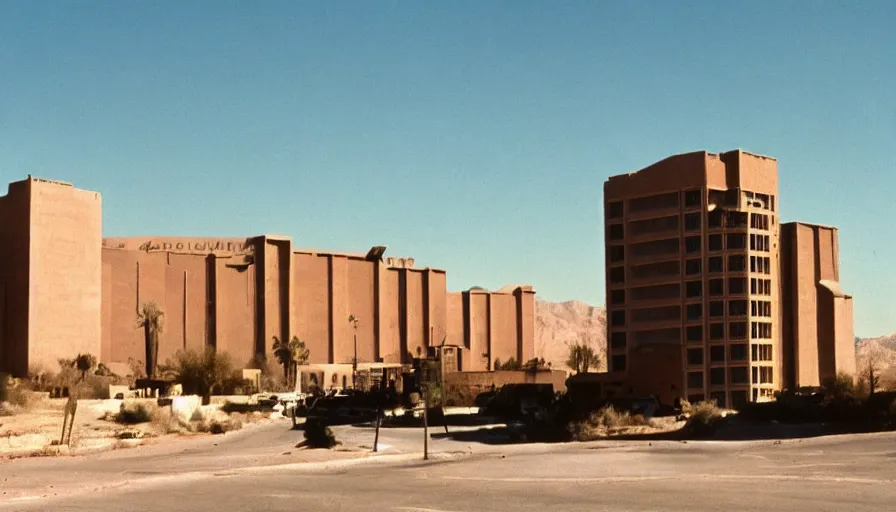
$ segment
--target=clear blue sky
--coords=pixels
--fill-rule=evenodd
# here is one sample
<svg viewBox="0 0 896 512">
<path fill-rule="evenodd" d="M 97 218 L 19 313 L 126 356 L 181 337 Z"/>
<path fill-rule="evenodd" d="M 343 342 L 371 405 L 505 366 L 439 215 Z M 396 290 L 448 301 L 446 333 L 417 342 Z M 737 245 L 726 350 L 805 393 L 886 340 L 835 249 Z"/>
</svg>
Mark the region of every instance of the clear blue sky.
<svg viewBox="0 0 896 512">
<path fill-rule="evenodd" d="M 648 1 L 590 2 L 285 2 L 116 2 L 0 0 L 0 183 L 29 174 L 64 180 L 103 193 L 105 235 L 249 235 L 270 232 L 291 235 L 300 247 L 353 251 L 388 243 L 390 255 L 414 256 L 419 264 L 447 268 L 451 289 L 519 282 L 533 283 L 542 298 L 603 304 L 602 183 L 609 175 L 635 170 L 671 154 L 703 149 L 714 151 L 741 148 L 779 158 L 781 217 L 840 226 L 843 286 L 855 295 L 857 335 L 868 336 L 895 331 L 896 178 L 891 159 L 896 146 L 896 2 L 670 2 Z"/>
</svg>

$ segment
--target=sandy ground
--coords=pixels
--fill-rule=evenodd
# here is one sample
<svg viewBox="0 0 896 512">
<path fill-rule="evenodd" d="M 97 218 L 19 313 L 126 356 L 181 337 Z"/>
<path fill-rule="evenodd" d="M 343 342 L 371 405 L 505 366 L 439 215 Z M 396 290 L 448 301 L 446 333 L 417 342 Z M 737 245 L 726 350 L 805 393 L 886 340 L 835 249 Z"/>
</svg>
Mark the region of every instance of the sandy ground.
<svg viewBox="0 0 896 512">
<path fill-rule="evenodd" d="M 206 436 L 210 434 L 169 434 L 163 426 L 149 422 L 132 425 L 122 425 L 111 419 L 120 409 L 122 400 L 79 400 L 72 432 L 70 447 L 56 446 L 61 437 L 66 399 L 53 399 L 45 398 L 36 401 L 13 416 L 0 417 L 0 458 L 65 454 L 82 454 L 97 451 L 132 447 L 142 444 L 164 441 L 179 437 Z M 258 415 L 239 415 L 244 425 L 268 420 L 267 416 Z M 155 399 L 145 399 L 150 403 L 156 403 Z"/>
</svg>

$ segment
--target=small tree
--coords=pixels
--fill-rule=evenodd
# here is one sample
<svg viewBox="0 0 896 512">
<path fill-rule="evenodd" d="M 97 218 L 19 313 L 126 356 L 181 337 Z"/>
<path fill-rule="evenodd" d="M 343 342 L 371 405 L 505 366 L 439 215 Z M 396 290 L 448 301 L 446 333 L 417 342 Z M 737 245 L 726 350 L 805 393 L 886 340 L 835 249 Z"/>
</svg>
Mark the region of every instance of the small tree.
<svg viewBox="0 0 896 512">
<path fill-rule="evenodd" d="M 287 342 L 281 340 L 276 336 L 274 336 L 272 346 L 273 352 L 278 361 L 284 368 L 284 375 L 288 386 L 294 387 L 295 383 L 294 381 L 296 365 L 303 365 L 307 363 L 310 353 L 305 344 L 300 338 L 294 336 Z"/>
<path fill-rule="evenodd" d="M 159 336 L 163 329 L 163 316 L 164 314 L 155 302 L 147 302 L 142 305 L 138 313 L 137 326 L 144 329 L 146 376 L 152 379 L 156 378 L 157 374 L 159 343 Z"/>
<path fill-rule="evenodd" d="M 863 365 L 859 370 L 859 377 L 866 382 L 868 386 L 869 394 L 873 395 L 880 387 L 881 374 L 884 368 L 883 359 L 879 350 L 871 350 L 866 357 Z"/>
<path fill-rule="evenodd" d="M 218 354 L 214 347 L 207 346 L 202 353 L 191 349 L 179 350 L 175 355 L 174 361 L 169 361 L 162 370 L 168 373 L 172 374 L 177 382 L 182 385 L 185 394 L 199 394 L 203 399 L 203 403 L 207 404 L 210 400 L 211 393 L 219 388 L 227 381 L 234 378 L 236 373 L 231 360 L 227 354 Z"/>
<path fill-rule="evenodd" d="M 587 373 L 590 368 L 599 366 L 599 357 L 590 346 L 578 343 L 569 347 L 569 355 L 566 363 L 568 367 L 578 374 Z"/>
<path fill-rule="evenodd" d="M 81 354 L 79 353 L 73 361 L 73 365 L 81 374 L 80 380 L 84 380 L 88 372 L 92 370 L 97 364 L 97 358 L 90 354 Z"/>
</svg>

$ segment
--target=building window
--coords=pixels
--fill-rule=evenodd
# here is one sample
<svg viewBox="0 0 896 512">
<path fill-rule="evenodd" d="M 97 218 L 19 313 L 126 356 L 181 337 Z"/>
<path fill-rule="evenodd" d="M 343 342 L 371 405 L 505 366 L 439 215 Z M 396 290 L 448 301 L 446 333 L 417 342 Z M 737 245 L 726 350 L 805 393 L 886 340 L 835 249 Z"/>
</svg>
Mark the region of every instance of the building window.
<svg viewBox="0 0 896 512">
<path fill-rule="evenodd" d="M 732 211 L 728 211 L 726 219 L 726 225 L 728 228 L 732 228 L 736 229 L 741 228 L 745 228 L 747 225 L 747 212 Z"/>
<path fill-rule="evenodd" d="M 714 401 L 719 408 L 727 408 L 726 396 L 724 391 L 714 392 L 710 393 L 710 400 Z"/>
<path fill-rule="evenodd" d="M 708 268 L 710 273 L 719 273 L 723 272 L 723 257 L 719 256 L 708 257 Z"/>
<path fill-rule="evenodd" d="M 611 326 L 624 326 L 626 322 L 626 316 L 625 311 L 613 311 L 611 314 Z"/>
<path fill-rule="evenodd" d="M 754 339 L 772 339 L 772 324 L 768 322 L 751 322 L 751 337 Z"/>
<path fill-rule="evenodd" d="M 611 367 L 613 371 L 621 372 L 626 370 L 626 355 L 614 355 L 611 359 Z"/>
<path fill-rule="evenodd" d="M 620 241 L 624 239 L 624 228 L 622 224 L 612 224 L 608 226 L 608 239 L 612 241 Z"/>
<path fill-rule="evenodd" d="M 746 278 L 728 278 L 728 291 L 729 295 L 741 295 L 746 293 Z"/>
<path fill-rule="evenodd" d="M 748 392 L 744 390 L 732 390 L 731 393 L 732 408 L 737 409 L 742 409 L 747 405 L 748 401 Z"/>
<path fill-rule="evenodd" d="M 684 192 L 684 196 L 685 208 L 691 208 L 698 207 L 702 206 L 702 190 L 689 190 Z"/>
<path fill-rule="evenodd" d="M 702 281 L 690 281 L 686 283 L 686 297 L 691 298 L 698 298 L 702 296 Z"/>
<path fill-rule="evenodd" d="M 746 248 L 746 234 L 727 234 L 727 250 L 742 250 Z"/>
<path fill-rule="evenodd" d="M 729 340 L 737 340 L 746 339 L 747 335 L 747 329 L 746 322 L 733 322 L 729 324 Z"/>
<path fill-rule="evenodd" d="M 710 368 L 710 386 L 725 386 L 725 368 Z"/>
<path fill-rule="evenodd" d="M 747 316 L 747 300 L 732 300 L 728 302 L 728 313 L 730 317 Z"/>
<path fill-rule="evenodd" d="M 711 323 L 709 326 L 709 339 L 712 341 L 717 341 L 724 340 L 725 336 L 723 323 Z"/>
<path fill-rule="evenodd" d="M 673 231 L 678 232 L 680 219 L 678 215 L 669 216 L 632 221 L 628 222 L 628 229 L 630 236 L 639 236 Z"/>
<path fill-rule="evenodd" d="M 701 213 L 687 213 L 684 218 L 685 231 L 699 231 L 701 228 Z"/>
<path fill-rule="evenodd" d="M 624 284 L 625 280 L 625 267 L 614 267 L 609 269 L 609 280 L 611 284 Z"/>
<path fill-rule="evenodd" d="M 713 229 L 717 229 L 722 227 L 722 220 L 723 216 L 721 210 L 715 210 L 708 213 L 707 218 L 707 224 L 708 228 Z"/>
<path fill-rule="evenodd" d="M 730 361 L 735 361 L 739 362 L 747 360 L 747 344 L 738 343 L 730 345 L 729 350 L 730 354 Z"/>
<path fill-rule="evenodd" d="M 711 234 L 708 238 L 708 251 L 719 251 L 723 250 L 723 242 L 722 235 L 718 234 Z"/>
<path fill-rule="evenodd" d="M 619 218 L 623 217 L 624 213 L 624 207 L 622 201 L 614 201 L 608 203 L 607 208 L 607 218 Z"/>
<path fill-rule="evenodd" d="M 698 342 L 702 341 L 703 337 L 703 325 L 695 325 L 691 326 L 686 326 L 686 340 L 689 342 Z"/>
<path fill-rule="evenodd" d="M 689 366 L 702 366 L 704 363 L 704 353 L 702 348 L 689 348 L 687 351 L 687 362 Z"/>
<path fill-rule="evenodd" d="M 622 349 L 626 348 L 626 332 L 611 332 L 611 349 Z"/>
<path fill-rule="evenodd" d="M 720 279 L 709 279 L 709 296 L 720 296 L 724 295 L 724 280 L 719 278 Z"/>
<path fill-rule="evenodd" d="M 751 346 L 751 360 L 755 362 L 768 362 L 772 361 L 773 357 L 772 350 L 772 345 L 768 344 L 755 344 Z"/>
<path fill-rule="evenodd" d="M 715 318 L 724 316 L 724 303 L 721 301 L 709 301 L 709 316 Z"/>
<path fill-rule="evenodd" d="M 701 259 L 690 259 L 685 261 L 685 274 L 690 275 L 701 274 Z"/>
<path fill-rule="evenodd" d="M 699 372 L 688 372 L 687 377 L 687 384 L 689 389 L 702 389 L 704 376 L 703 371 Z"/>
<path fill-rule="evenodd" d="M 609 262 L 623 262 L 625 258 L 625 250 L 624 246 L 620 245 L 609 246 Z"/>
<path fill-rule="evenodd" d="M 685 249 L 686 253 L 695 253 L 700 252 L 701 248 L 701 238 L 702 237 L 698 236 L 685 237 Z"/>
<path fill-rule="evenodd" d="M 629 200 L 629 212 L 639 212 L 675 208 L 679 207 L 679 192 L 667 193 L 633 199 Z"/>
<path fill-rule="evenodd" d="M 702 304 L 699 303 L 695 304 L 690 304 L 686 306 L 686 315 L 688 320 L 698 320 L 702 319 Z"/>
<path fill-rule="evenodd" d="M 744 385 L 749 384 L 749 378 L 748 371 L 747 367 L 731 367 L 730 370 L 730 383 L 733 385 Z"/>
<path fill-rule="evenodd" d="M 625 305 L 625 290 L 611 290 L 610 295 L 610 304 L 615 305 Z"/>
<path fill-rule="evenodd" d="M 725 363 L 725 347 L 722 345 L 715 345 L 710 347 L 710 363 Z"/>
<path fill-rule="evenodd" d="M 728 258 L 728 268 L 729 272 L 742 272 L 746 270 L 746 255 L 730 255 Z"/>
<path fill-rule="evenodd" d="M 681 263 L 678 261 L 662 261 L 664 262 L 650 263 L 630 266 L 630 271 L 632 278 L 640 280 L 665 277 L 676 277 L 680 276 L 681 270 Z"/>
</svg>

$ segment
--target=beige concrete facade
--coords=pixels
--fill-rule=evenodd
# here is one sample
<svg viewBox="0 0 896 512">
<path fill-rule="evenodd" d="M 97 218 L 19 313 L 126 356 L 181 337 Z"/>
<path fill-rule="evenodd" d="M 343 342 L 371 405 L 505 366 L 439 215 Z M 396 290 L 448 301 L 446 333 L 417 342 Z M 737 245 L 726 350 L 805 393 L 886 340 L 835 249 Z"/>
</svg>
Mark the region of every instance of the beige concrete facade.
<svg viewBox="0 0 896 512">
<path fill-rule="evenodd" d="M 100 263 L 101 231 L 101 199 L 98 193 L 80 190 L 66 183 L 29 177 L 25 180 L 9 184 L 7 196 L 0 197 L 0 245 L 3 249 L 0 264 L 0 369 L 19 376 L 27 373 L 29 367 L 52 369 L 63 354 L 100 353 L 101 267 Z"/>
<path fill-rule="evenodd" d="M 448 294 L 445 270 L 415 267 L 411 258 L 384 258 L 378 253 L 357 254 L 311 251 L 296 248 L 289 237 L 265 235 L 242 238 L 158 237 L 101 238 L 101 203 L 98 193 L 79 190 L 67 184 L 30 178 L 10 185 L 8 195 L 0 198 L 0 240 L 4 248 L 0 268 L 0 370 L 23 376 L 36 364 L 54 366 L 58 358 L 91 352 L 106 364 L 144 359 L 144 334 L 136 326 L 137 311 L 143 303 L 153 301 L 164 311 L 164 330 L 160 339 L 159 357 L 163 362 L 181 349 L 201 349 L 208 345 L 231 355 L 237 365 L 247 365 L 259 354 L 271 356 L 272 337 L 299 337 L 308 344 L 311 364 L 349 364 L 355 357 L 355 334 L 357 338 L 357 357 L 360 363 L 406 363 L 444 341 L 462 347 L 460 370 L 478 370 L 495 358 L 527 359 L 534 356 L 534 292 L 530 286 L 515 285 L 493 292 L 478 290 Z M 351 314 L 361 319 L 354 330 L 347 320 Z"/>
<path fill-rule="evenodd" d="M 781 225 L 782 303 L 783 307 L 782 326 L 785 339 L 791 341 L 785 347 L 783 357 L 784 383 L 787 388 L 817 387 L 826 379 L 840 373 L 855 374 L 856 368 L 852 298 L 841 290 L 839 282 L 839 245 L 837 228 L 794 222 Z"/>
<path fill-rule="evenodd" d="M 777 160 L 737 150 L 718 154 L 698 152 L 672 156 L 634 173 L 611 177 L 604 185 L 606 272 L 609 371 L 625 376 L 627 395 L 655 395 L 667 404 L 679 396 L 690 400 L 715 399 L 720 405 L 738 407 L 748 402 L 772 399 L 774 392 L 797 383 L 815 383 L 835 369 L 854 372 L 854 354 L 850 364 L 849 347 L 839 342 L 852 334 L 852 301 L 838 290 L 836 232 L 813 236 L 800 229 L 781 229 L 777 212 L 778 188 Z M 779 235 L 786 236 L 787 260 L 782 269 Z"/>
</svg>

